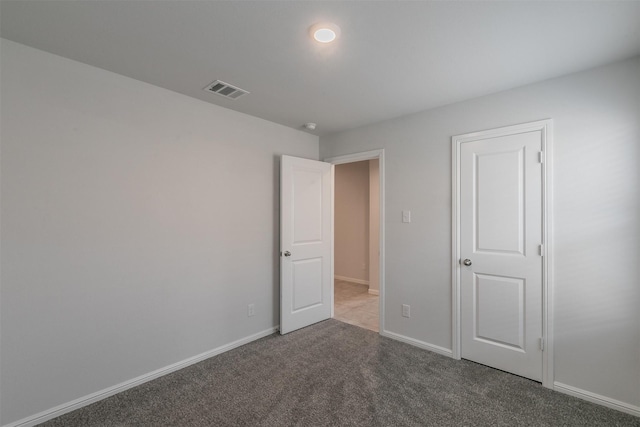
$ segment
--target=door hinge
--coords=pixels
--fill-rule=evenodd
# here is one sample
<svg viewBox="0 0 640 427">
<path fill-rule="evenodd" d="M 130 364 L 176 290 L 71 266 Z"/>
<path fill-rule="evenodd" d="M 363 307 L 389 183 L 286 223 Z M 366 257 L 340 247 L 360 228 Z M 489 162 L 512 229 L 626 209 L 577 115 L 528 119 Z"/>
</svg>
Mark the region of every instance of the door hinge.
<svg viewBox="0 0 640 427">
<path fill-rule="evenodd" d="M 544 338 L 539 338 L 539 347 L 541 351 L 544 351 Z"/>
<path fill-rule="evenodd" d="M 538 249 L 539 251 L 539 255 L 542 256 L 544 255 L 544 245 L 540 244 Z"/>
<path fill-rule="evenodd" d="M 544 162 L 544 155 L 542 151 L 541 150 L 538 154 L 538 159 L 539 163 L 543 164 Z"/>
</svg>

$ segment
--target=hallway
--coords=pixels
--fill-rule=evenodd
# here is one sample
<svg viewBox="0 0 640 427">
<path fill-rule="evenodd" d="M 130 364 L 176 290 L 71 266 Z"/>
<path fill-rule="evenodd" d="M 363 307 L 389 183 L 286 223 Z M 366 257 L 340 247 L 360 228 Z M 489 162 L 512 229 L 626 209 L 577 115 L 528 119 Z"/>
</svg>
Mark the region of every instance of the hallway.
<svg viewBox="0 0 640 427">
<path fill-rule="evenodd" d="M 377 332 L 379 331 L 379 297 L 368 293 L 368 286 L 363 284 L 358 284 L 341 280 L 334 280 L 334 296 L 335 300 L 334 317 L 337 320 Z"/>
</svg>

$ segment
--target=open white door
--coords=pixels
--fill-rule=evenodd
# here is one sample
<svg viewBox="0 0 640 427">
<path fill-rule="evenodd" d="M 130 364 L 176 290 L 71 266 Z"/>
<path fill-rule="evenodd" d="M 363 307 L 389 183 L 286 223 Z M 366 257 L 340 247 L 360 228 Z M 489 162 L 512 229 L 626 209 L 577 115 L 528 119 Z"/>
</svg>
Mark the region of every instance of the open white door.
<svg viewBox="0 0 640 427">
<path fill-rule="evenodd" d="M 281 246 L 280 333 L 285 334 L 331 317 L 333 273 L 332 262 L 333 216 L 333 164 L 283 155 L 281 159 L 281 226 Z"/>
</svg>

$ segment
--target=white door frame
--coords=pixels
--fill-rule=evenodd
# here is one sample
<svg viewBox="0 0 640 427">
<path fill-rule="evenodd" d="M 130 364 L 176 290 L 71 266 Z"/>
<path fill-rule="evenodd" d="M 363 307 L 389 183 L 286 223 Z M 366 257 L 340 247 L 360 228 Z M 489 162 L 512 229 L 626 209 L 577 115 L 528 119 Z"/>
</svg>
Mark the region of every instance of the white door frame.
<svg viewBox="0 0 640 427">
<path fill-rule="evenodd" d="M 553 366 L 553 324 L 552 225 L 552 127 L 552 119 L 538 121 L 460 135 L 452 136 L 452 314 L 452 357 L 461 360 L 460 263 L 460 161 L 461 145 L 466 142 L 482 139 L 527 132 L 542 131 L 542 151 L 541 158 L 543 174 L 542 178 L 543 262 L 542 286 L 543 290 L 542 303 L 542 327 L 544 348 L 543 353 L 542 382 L 544 387 L 553 388 L 554 373 Z"/>
<path fill-rule="evenodd" d="M 385 246 L 385 208 L 384 210 L 385 199 L 384 195 L 385 187 L 384 149 L 374 150 L 327 158 L 323 160 L 334 165 L 379 159 L 379 208 L 380 212 L 379 249 L 379 327 L 379 333 L 383 335 L 384 329 L 385 274 L 385 254 L 384 250 Z M 333 286 L 332 288 L 332 303 L 333 301 Z M 333 257 L 336 252 L 332 249 Z M 333 303 L 331 316 L 333 317 Z"/>
</svg>

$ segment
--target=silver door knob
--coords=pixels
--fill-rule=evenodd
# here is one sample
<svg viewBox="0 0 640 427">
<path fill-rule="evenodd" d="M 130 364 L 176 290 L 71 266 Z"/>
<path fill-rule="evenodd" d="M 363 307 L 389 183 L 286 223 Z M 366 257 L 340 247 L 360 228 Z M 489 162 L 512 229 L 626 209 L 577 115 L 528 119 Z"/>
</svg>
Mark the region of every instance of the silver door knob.
<svg viewBox="0 0 640 427">
<path fill-rule="evenodd" d="M 285 257 L 290 257 L 291 255 L 292 254 L 288 251 L 285 251 L 284 254 Z"/>
<path fill-rule="evenodd" d="M 469 259 L 465 259 L 463 262 L 464 265 L 466 266 L 470 266 L 472 265 L 472 261 Z"/>
</svg>

